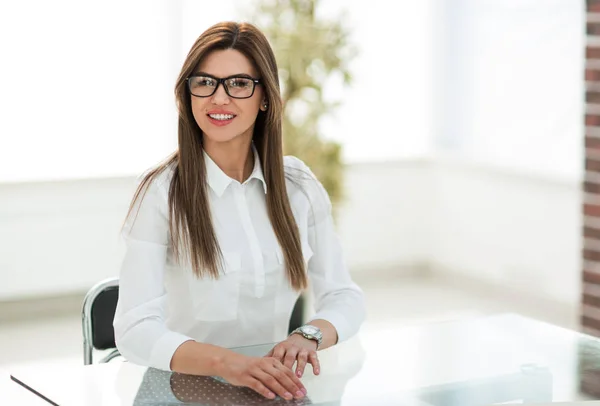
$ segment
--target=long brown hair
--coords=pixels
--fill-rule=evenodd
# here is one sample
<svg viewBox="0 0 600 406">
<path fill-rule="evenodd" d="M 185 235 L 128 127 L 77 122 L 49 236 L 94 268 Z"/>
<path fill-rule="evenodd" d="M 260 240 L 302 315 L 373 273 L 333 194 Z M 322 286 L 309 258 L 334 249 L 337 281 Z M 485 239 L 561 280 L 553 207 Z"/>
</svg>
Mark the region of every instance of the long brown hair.
<svg viewBox="0 0 600 406">
<path fill-rule="evenodd" d="M 288 280 L 293 288 L 299 291 L 307 287 L 307 275 L 303 258 L 299 231 L 292 212 L 286 190 L 282 144 L 282 122 L 283 108 L 280 94 L 278 70 L 274 54 L 264 34 L 250 23 L 223 22 L 213 26 L 200 35 L 189 52 L 176 82 L 175 93 L 179 116 L 178 121 L 178 149 L 165 161 L 147 173 L 143 178 L 134 195 L 127 215 L 128 219 L 138 199 L 142 199 L 150 183 L 162 172 L 172 167 L 173 172 L 168 194 L 169 214 L 169 227 L 173 252 L 176 259 L 181 262 L 182 255 L 188 255 L 192 269 L 196 276 L 218 278 L 219 270 L 223 263 L 222 253 L 212 224 L 202 143 L 202 132 L 192 114 L 191 99 L 185 79 L 191 75 L 202 59 L 214 50 L 234 49 L 245 55 L 257 68 L 269 108 L 265 112 L 259 111 L 254 128 L 253 140 L 257 150 L 267 186 L 266 203 L 269 217 L 276 236 L 283 251 Z"/>
</svg>

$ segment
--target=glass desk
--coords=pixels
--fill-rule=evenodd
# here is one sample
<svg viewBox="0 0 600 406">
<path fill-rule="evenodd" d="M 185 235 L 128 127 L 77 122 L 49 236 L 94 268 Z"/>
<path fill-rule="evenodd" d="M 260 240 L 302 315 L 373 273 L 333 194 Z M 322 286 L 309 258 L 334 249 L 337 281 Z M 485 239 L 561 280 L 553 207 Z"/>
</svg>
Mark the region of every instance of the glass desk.
<svg viewBox="0 0 600 406">
<path fill-rule="evenodd" d="M 308 391 L 306 399 L 289 401 L 264 399 L 249 389 L 231 386 L 220 378 L 190 376 L 147 368 L 116 360 L 106 364 L 58 369 L 25 369 L 11 371 L 11 379 L 47 398 L 49 404 L 70 405 L 170 405 L 189 404 L 212 405 L 338 405 L 479 406 L 506 403 L 546 403 L 600 399 L 600 340 L 595 338 L 513 314 L 512 313 L 460 321 L 403 327 L 369 328 L 349 341 L 320 352 L 321 376 L 314 376 L 309 365 L 302 380 Z M 233 349 L 248 355 L 262 356 L 272 348 L 272 344 Z"/>
<path fill-rule="evenodd" d="M 33 395 L 15 384 L 11 381 L 9 373 L 0 367 L 0 405 L 16 405 L 39 406 L 48 406 L 48 403 L 41 398 Z"/>
</svg>

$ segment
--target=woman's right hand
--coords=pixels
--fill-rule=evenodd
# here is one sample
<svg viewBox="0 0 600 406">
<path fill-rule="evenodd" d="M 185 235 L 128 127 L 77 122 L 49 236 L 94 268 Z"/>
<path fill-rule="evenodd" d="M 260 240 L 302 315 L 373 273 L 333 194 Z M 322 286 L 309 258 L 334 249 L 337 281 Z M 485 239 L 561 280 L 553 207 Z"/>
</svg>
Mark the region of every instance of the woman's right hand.
<svg viewBox="0 0 600 406">
<path fill-rule="evenodd" d="M 276 394 L 284 399 L 289 400 L 294 398 L 299 399 L 303 398 L 307 393 L 305 388 L 298 377 L 293 373 L 292 369 L 285 366 L 277 359 L 269 357 L 251 357 L 235 353 L 233 353 L 224 358 L 219 372 L 220 376 L 233 385 L 249 387 L 266 398 L 274 399 Z"/>
</svg>

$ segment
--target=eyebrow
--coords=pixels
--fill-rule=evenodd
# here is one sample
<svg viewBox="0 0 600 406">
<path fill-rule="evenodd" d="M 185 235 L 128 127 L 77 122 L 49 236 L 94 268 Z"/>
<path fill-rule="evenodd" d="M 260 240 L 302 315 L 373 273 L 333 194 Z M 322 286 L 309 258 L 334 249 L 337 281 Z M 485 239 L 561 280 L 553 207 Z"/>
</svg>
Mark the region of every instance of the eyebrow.
<svg viewBox="0 0 600 406">
<path fill-rule="evenodd" d="M 251 79 L 253 79 L 254 78 L 250 75 L 246 73 L 240 73 L 236 74 L 230 75 L 229 76 L 222 78 L 224 79 L 236 77 L 243 77 Z M 200 72 L 194 72 L 193 75 L 196 76 L 206 76 L 218 79 L 222 79 L 221 78 L 203 71 L 198 71 Z"/>
</svg>

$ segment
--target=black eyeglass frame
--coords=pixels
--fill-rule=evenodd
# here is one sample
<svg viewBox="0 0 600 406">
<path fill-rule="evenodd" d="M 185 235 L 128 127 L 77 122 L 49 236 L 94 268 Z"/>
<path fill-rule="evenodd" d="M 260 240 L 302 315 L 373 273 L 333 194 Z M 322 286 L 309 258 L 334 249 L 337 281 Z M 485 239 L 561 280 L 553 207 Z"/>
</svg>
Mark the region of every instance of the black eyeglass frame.
<svg viewBox="0 0 600 406">
<path fill-rule="evenodd" d="M 200 75 L 193 75 L 186 78 L 187 86 L 188 90 L 192 96 L 204 98 L 213 96 L 216 92 L 219 86 L 222 85 L 225 91 L 229 97 L 237 99 L 244 99 L 251 98 L 254 94 L 257 85 L 260 85 L 261 83 L 260 79 L 253 78 L 249 76 L 239 74 L 230 76 L 223 78 L 218 78 L 211 75 L 204 74 Z M 253 86 L 252 91 L 250 95 L 245 97 L 240 97 L 231 95 L 225 81 L 229 80 L 234 78 L 241 78 L 250 80 L 253 82 Z M 205 77 L 210 78 L 218 82 L 212 93 L 208 95 L 202 96 L 197 95 L 192 92 L 190 80 L 199 77 Z"/>
</svg>

